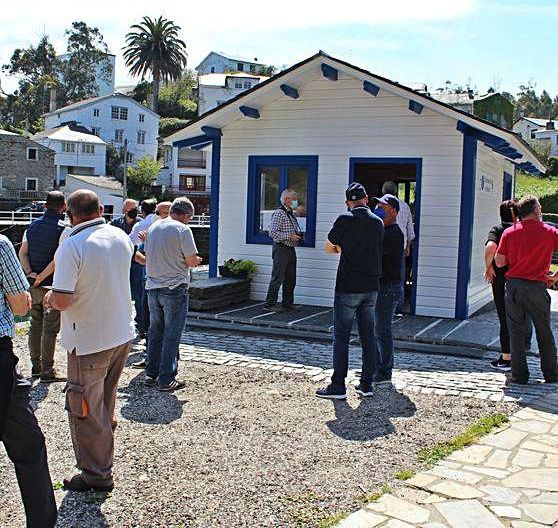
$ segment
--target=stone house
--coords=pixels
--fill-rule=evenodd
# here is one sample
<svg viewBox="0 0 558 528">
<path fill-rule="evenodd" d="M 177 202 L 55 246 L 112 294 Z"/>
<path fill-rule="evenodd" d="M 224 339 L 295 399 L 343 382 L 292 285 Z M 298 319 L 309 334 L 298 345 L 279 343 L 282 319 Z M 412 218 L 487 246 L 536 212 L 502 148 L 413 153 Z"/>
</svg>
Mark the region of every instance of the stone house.
<svg viewBox="0 0 558 528">
<path fill-rule="evenodd" d="M 23 200 L 43 200 L 47 192 L 53 189 L 56 174 L 55 163 L 55 152 L 48 148 L 24 136 L 0 130 L 0 198 L 5 198 Z"/>
</svg>

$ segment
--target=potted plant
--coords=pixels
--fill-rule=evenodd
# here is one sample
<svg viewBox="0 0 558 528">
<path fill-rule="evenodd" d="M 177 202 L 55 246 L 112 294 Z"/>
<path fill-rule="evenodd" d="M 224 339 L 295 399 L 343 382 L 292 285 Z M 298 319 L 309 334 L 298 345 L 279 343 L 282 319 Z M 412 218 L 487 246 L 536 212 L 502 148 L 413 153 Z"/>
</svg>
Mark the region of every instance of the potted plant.
<svg viewBox="0 0 558 528">
<path fill-rule="evenodd" d="M 246 279 L 248 278 L 257 271 L 257 266 L 253 261 L 240 259 L 236 260 L 231 258 L 226 260 L 223 265 L 219 266 L 219 272 L 222 277 L 236 278 L 241 279 Z"/>
</svg>

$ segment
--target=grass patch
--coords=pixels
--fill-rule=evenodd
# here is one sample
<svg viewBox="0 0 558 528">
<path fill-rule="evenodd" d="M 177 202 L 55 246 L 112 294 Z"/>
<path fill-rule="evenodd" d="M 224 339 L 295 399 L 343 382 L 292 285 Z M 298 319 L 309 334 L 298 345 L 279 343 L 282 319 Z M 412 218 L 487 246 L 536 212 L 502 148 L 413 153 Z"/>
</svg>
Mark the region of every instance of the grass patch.
<svg viewBox="0 0 558 528">
<path fill-rule="evenodd" d="M 515 195 L 517 199 L 519 199 L 529 194 L 532 194 L 538 197 L 549 195 L 558 192 L 558 178 L 554 177 L 539 177 L 519 172 L 517 172 Z"/>
<path fill-rule="evenodd" d="M 318 528 L 333 528 L 347 517 L 347 514 L 343 513 L 336 513 L 320 520 L 318 523 Z"/>
<path fill-rule="evenodd" d="M 411 469 L 405 469 L 400 471 L 399 471 L 393 476 L 398 480 L 407 480 L 415 476 L 416 472 L 415 470 Z"/>
<path fill-rule="evenodd" d="M 430 466 L 445 458 L 455 451 L 459 450 L 474 443 L 481 437 L 489 433 L 494 429 L 509 421 L 508 417 L 501 413 L 496 413 L 480 419 L 460 434 L 448 442 L 444 442 L 428 448 L 422 448 L 418 453 L 418 460 Z"/>
<path fill-rule="evenodd" d="M 380 489 L 373 492 L 361 495 L 356 497 L 356 500 L 361 503 L 365 504 L 376 501 L 383 496 L 383 495 L 392 491 L 390 486 L 386 484 L 383 484 Z"/>
<path fill-rule="evenodd" d="M 58 482 L 53 483 L 53 490 L 57 491 L 58 490 L 62 490 L 64 486 L 62 482 L 56 481 Z"/>
</svg>

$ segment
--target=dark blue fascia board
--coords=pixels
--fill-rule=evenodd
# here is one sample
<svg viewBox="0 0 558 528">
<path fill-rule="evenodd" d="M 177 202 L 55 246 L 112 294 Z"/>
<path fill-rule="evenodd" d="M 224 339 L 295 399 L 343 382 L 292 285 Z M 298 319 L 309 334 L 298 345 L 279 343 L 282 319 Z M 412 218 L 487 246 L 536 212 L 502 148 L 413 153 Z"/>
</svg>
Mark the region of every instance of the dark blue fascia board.
<svg viewBox="0 0 558 528">
<path fill-rule="evenodd" d="M 213 142 L 209 141 L 207 142 L 192 146 L 191 148 L 194 150 L 200 150 L 210 145 Z"/>
<path fill-rule="evenodd" d="M 258 109 L 252 107 L 244 106 L 244 105 L 239 107 L 240 112 L 245 116 L 251 118 L 256 119 L 260 118 L 260 114 Z"/>
<path fill-rule="evenodd" d="M 493 134 L 475 128 L 460 120 L 457 121 L 456 129 L 464 134 L 468 134 L 473 136 L 480 141 L 484 142 L 488 147 L 492 148 L 496 148 L 509 147 L 509 143 L 502 138 Z"/>
<path fill-rule="evenodd" d="M 222 136 L 222 132 L 220 128 L 213 127 L 207 126 L 202 126 L 201 129 L 206 135 L 207 137 L 212 139 L 221 137 Z"/>
<path fill-rule="evenodd" d="M 424 107 L 423 105 L 413 100 L 410 100 L 408 106 L 409 110 L 410 110 L 420 115 Z"/>
<path fill-rule="evenodd" d="M 363 90 L 374 96 L 377 96 L 379 92 L 380 88 L 380 87 L 370 82 L 365 80 L 364 82 L 363 80 Z"/>
<path fill-rule="evenodd" d="M 207 143 L 209 139 L 207 135 L 201 135 L 190 138 L 173 142 L 173 147 L 181 148 L 184 147 L 192 147 L 203 143 Z"/>
<path fill-rule="evenodd" d="M 286 84 L 281 84 L 280 87 L 284 94 L 289 97 L 295 99 L 299 98 L 299 93 L 297 89 Z"/>
<path fill-rule="evenodd" d="M 323 76 L 330 80 L 337 81 L 338 79 L 338 70 L 327 64 L 323 63 L 321 65 L 321 69 Z"/>
<path fill-rule="evenodd" d="M 218 263 L 218 241 L 219 219 L 219 204 L 220 172 L 221 150 L 221 137 L 215 137 L 212 142 L 211 188 L 210 199 L 210 220 L 209 255 L 209 278 L 217 277 Z"/>
</svg>

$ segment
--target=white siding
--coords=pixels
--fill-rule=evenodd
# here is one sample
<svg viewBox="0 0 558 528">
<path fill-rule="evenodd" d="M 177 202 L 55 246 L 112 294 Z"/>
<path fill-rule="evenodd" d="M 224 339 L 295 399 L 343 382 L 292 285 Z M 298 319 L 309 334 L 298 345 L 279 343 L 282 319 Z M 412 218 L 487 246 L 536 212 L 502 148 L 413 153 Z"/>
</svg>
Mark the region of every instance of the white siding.
<svg viewBox="0 0 558 528">
<path fill-rule="evenodd" d="M 362 91 L 362 82 L 341 74 L 338 83 L 318 78 L 300 88 L 300 99 L 281 98 L 260 110 L 261 118 L 256 120 L 247 118 L 234 122 L 223 129 L 221 169 L 219 240 L 218 262 L 231 257 L 253 259 L 260 268 L 252 283 L 252 298 L 264 299 L 271 271 L 271 246 L 245 244 L 248 155 L 318 155 L 318 183 L 316 248 L 298 248 L 298 274 L 295 302 L 328 306 L 332 305 L 338 256 L 323 253 L 324 242 L 335 218 L 345 210 L 344 191 L 349 180 L 349 157 L 405 157 L 422 158 L 422 203 L 420 219 L 420 239 L 417 314 L 454 317 L 459 226 L 459 203 L 461 180 L 462 135 L 456 131 L 455 120 L 441 116 L 425 108 L 420 116 L 408 110 L 408 100 L 381 90 L 377 98 Z"/>
<path fill-rule="evenodd" d="M 480 142 L 478 143 L 476 173 L 473 233 L 473 242 L 471 256 L 471 274 L 468 291 L 468 301 L 469 307 L 468 314 L 471 315 L 492 300 L 492 292 L 489 284 L 484 281 L 483 275 L 485 267 L 484 262 L 484 249 L 487 235 L 491 227 L 499 223 L 499 206 L 502 200 L 503 192 L 503 175 L 504 171 L 514 175 L 514 166 Z M 493 180 L 493 188 L 491 193 L 481 192 L 481 179 L 483 175 Z"/>
</svg>

